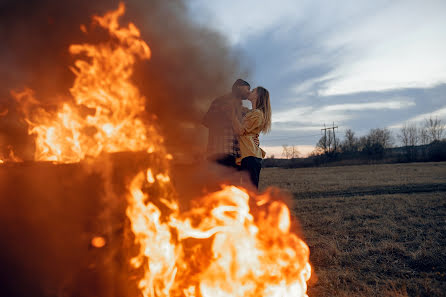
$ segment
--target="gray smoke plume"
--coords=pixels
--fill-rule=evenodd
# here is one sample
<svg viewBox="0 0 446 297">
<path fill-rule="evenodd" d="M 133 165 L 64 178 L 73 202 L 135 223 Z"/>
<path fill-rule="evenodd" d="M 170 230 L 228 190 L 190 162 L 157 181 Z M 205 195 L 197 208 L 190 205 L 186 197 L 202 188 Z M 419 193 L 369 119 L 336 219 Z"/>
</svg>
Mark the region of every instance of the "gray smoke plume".
<svg viewBox="0 0 446 297">
<path fill-rule="evenodd" d="M 119 21 L 124 25 L 131 21 L 141 30 L 142 36 L 152 49 L 152 58 L 147 62 L 139 63 L 133 78 L 147 100 L 148 110 L 157 115 L 162 132 L 166 137 L 168 150 L 172 152 L 180 151 L 191 157 L 202 151 L 205 144 L 206 131 L 200 126 L 200 120 L 211 99 L 229 90 L 233 80 L 239 76 L 245 76 L 246 71 L 240 68 L 240 60 L 226 43 L 223 37 L 207 28 L 199 26 L 189 19 L 184 1 L 176 0 L 131 0 L 125 1 L 126 13 Z M 4 150 L 7 145 L 14 147 L 15 153 L 23 159 L 32 159 L 33 141 L 27 136 L 25 124 L 19 121 L 10 92 L 28 87 L 35 91 L 36 98 L 44 104 L 54 103 L 54 98 L 69 98 L 68 88 L 73 84 L 74 75 L 69 69 L 75 59 L 68 51 L 69 44 L 77 43 L 97 43 L 107 37 L 93 28 L 87 35 L 80 30 L 81 23 L 90 26 L 92 15 L 101 15 L 118 7 L 120 1 L 89 1 L 85 0 L 71 1 L 41 0 L 2 0 L 0 7 L 0 85 L 0 113 L 8 108 L 8 115 L 0 117 L 0 140 Z"/>
<path fill-rule="evenodd" d="M 87 173 L 78 165 L 57 165 L 27 162 L 0 166 L 0 238 L 2 245 L 0 252 L 0 296 L 125 296 L 127 292 L 121 292 L 108 280 L 125 279 L 126 275 L 116 276 L 116 271 L 110 271 L 109 256 L 116 253 L 98 251 L 90 247 L 91 232 L 103 232 L 96 219 L 105 213 L 103 196 L 107 194 L 111 185 L 117 185 L 126 181 L 121 169 L 116 171 Z M 188 18 L 185 0 L 127 0 L 125 14 L 119 21 L 124 25 L 131 21 L 141 30 L 142 37 L 152 49 L 152 59 L 138 64 L 133 79 L 147 100 L 147 111 L 157 116 L 159 127 L 166 140 L 167 151 L 182 154 L 185 159 L 194 164 L 195 157 L 205 150 L 207 131 L 201 124 L 201 118 L 213 98 L 229 91 L 234 79 L 247 76 L 239 58 L 226 43 L 222 36 L 208 28 L 198 26 Z M 70 100 L 69 89 L 74 81 L 74 75 L 69 68 L 76 58 L 68 53 L 69 44 L 97 43 L 108 38 L 104 33 L 94 29 L 85 34 L 80 30 L 81 23 L 89 27 L 92 15 L 101 15 L 118 7 L 120 1 L 110 0 L 0 0 L 0 155 L 8 155 L 10 147 L 23 160 L 33 160 L 34 143 L 11 95 L 11 90 L 34 89 L 36 98 L 45 106 L 51 106 L 59 100 Z M 203 184 L 210 179 L 204 167 L 185 165 L 178 170 L 174 170 L 174 180 L 183 197 L 192 197 L 203 190 Z M 142 166 L 118 158 L 117 163 L 130 168 L 129 172 Z M 121 201 L 110 208 L 114 211 L 123 205 Z M 123 187 L 116 195 L 116 199 L 122 199 Z M 123 176 L 115 183 L 110 176 Z M 114 229 L 115 236 L 119 237 L 122 231 Z M 124 263 L 122 259 L 111 259 L 117 263 Z M 124 216 L 117 221 L 124 222 Z"/>
</svg>

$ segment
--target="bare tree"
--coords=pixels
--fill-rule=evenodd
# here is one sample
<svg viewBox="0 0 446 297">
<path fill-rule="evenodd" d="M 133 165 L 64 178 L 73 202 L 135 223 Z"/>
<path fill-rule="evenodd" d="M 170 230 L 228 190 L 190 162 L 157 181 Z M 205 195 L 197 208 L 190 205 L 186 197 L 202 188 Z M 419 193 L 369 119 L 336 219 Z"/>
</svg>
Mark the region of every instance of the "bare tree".
<svg viewBox="0 0 446 297">
<path fill-rule="evenodd" d="M 441 123 L 441 120 L 436 117 L 434 120 L 431 116 L 430 118 L 425 120 L 425 126 L 426 130 L 431 142 L 434 141 L 438 141 L 442 139 L 445 128 L 445 125 Z"/>
<path fill-rule="evenodd" d="M 386 128 L 381 129 L 377 128 L 378 129 L 373 129 L 369 132 L 368 136 L 373 143 L 377 143 L 381 144 L 384 148 L 388 148 L 392 147 L 393 143 L 393 139 L 392 134 L 390 130 Z"/>
<path fill-rule="evenodd" d="M 322 150 L 325 154 L 332 153 L 338 150 L 340 141 L 339 138 L 335 137 L 335 135 L 332 131 L 328 130 L 327 133 L 324 133 L 317 143 L 316 146 L 319 150 Z"/>
<path fill-rule="evenodd" d="M 354 132 L 350 129 L 347 129 L 345 133 L 344 140 L 341 145 L 342 151 L 347 152 L 354 152 L 358 151 L 359 147 L 359 139 L 356 137 Z"/>
<path fill-rule="evenodd" d="M 327 137 L 326 135 L 322 135 L 322 136 L 319 140 L 316 145 L 316 149 L 317 148 L 325 153 L 329 152 L 328 151 L 329 146 L 328 144 Z"/>
<path fill-rule="evenodd" d="M 425 145 L 429 144 L 429 141 L 430 139 L 428 131 L 426 127 L 420 127 L 419 130 L 419 135 L 420 143 L 421 145 Z"/>
<path fill-rule="evenodd" d="M 297 148 L 298 147 L 294 146 L 283 145 L 282 148 L 283 146 L 282 156 L 288 159 L 297 158 L 299 157 L 300 153 Z"/>
<path fill-rule="evenodd" d="M 405 124 L 401 129 L 399 135 L 398 133 L 398 137 L 402 143 L 405 147 L 412 146 L 412 147 L 418 145 L 420 138 L 417 127 L 415 123 L 410 123 L 412 124 Z"/>
<path fill-rule="evenodd" d="M 416 146 L 418 145 L 420 138 L 417 127 L 415 123 L 410 123 L 412 124 L 405 124 L 401 129 L 399 135 L 398 133 L 398 138 L 399 138 L 405 148 L 407 160 L 415 160 L 417 155 L 417 151 Z"/>
<path fill-rule="evenodd" d="M 393 144 L 393 138 L 391 132 L 386 128 L 382 129 L 378 128 L 376 129 L 372 129 L 367 136 L 360 138 L 360 144 L 363 152 L 364 152 L 371 156 L 379 157 L 383 157 L 386 149 L 390 148 Z"/>
</svg>

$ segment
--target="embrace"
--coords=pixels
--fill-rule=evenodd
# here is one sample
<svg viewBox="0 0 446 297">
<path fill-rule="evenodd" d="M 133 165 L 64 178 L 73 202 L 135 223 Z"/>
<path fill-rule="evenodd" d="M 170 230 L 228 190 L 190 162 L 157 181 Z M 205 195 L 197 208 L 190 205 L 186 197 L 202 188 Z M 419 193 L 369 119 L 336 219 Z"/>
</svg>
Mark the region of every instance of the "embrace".
<svg viewBox="0 0 446 297">
<path fill-rule="evenodd" d="M 240 170 L 246 173 L 252 185 L 258 189 L 260 173 L 262 165 L 262 160 L 265 156 L 265 152 L 259 147 L 259 136 L 260 132 L 265 133 L 269 132 L 271 127 L 271 110 L 269 94 L 268 90 L 262 87 L 257 87 L 251 91 L 250 83 L 238 78 L 233 85 L 231 92 L 215 99 L 203 119 L 203 123 L 209 130 L 207 153 L 207 159 L 220 165 Z M 244 99 L 250 100 L 253 109 L 248 109 L 241 104 Z"/>
</svg>

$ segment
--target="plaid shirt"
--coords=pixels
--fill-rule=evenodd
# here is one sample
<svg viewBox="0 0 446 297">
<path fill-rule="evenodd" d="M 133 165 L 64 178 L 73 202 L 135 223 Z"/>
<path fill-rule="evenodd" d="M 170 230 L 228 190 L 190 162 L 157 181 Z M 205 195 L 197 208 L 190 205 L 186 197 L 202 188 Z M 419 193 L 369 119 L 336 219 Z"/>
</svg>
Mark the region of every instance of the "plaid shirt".
<svg viewBox="0 0 446 297">
<path fill-rule="evenodd" d="M 203 120 L 204 125 L 209 128 L 209 134 L 207 152 L 208 157 L 230 155 L 236 158 L 241 156 L 239 143 L 237 138 L 233 131 L 231 115 L 231 108 L 238 108 L 237 103 L 234 99 L 231 94 L 229 94 L 217 98 L 213 101 Z M 241 101 L 240 106 L 241 108 Z"/>
</svg>

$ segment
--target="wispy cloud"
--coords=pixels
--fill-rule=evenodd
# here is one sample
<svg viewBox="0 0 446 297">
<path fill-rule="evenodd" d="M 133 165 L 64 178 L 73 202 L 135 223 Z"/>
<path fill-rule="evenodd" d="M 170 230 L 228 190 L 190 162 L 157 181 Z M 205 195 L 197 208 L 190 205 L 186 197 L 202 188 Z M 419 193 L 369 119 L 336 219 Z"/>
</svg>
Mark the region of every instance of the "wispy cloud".
<svg viewBox="0 0 446 297">
<path fill-rule="evenodd" d="M 278 127 L 281 122 L 283 127 L 285 124 L 292 127 L 295 124 L 309 126 L 316 124 L 319 125 L 327 121 L 344 121 L 361 116 L 361 112 L 373 110 L 397 110 L 412 107 L 416 105 L 413 99 L 407 98 L 402 98 L 399 100 L 395 100 L 375 102 L 355 103 L 348 103 L 329 105 L 318 107 L 312 107 L 310 106 L 294 108 L 290 110 L 280 112 L 273 114 L 273 121 Z M 358 113 L 351 113 L 355 111 Z"/>
<path fill-rule="evenodd" d="M 352 114 L 348 114 L 343 110 L 332 111 L 323 108 L 305 107 L 297 108 L 273 114 L 273 123 L 286 123 L 290 126 L 294 125 L 315 126 L 320 125 L 328 121 L 345 121 L 352 118 L 353 116 Z"/>
<path fill-rule="evenodd" d="M 417 104 L 412 100 L 397 100 L 395 101 L 374 102 L 362 103 L 349 103 L 332 105 L 324 106 L 322 110 L 331 111 L 360 111 L 373 110 L 392 109 L 396 110 L 415 106 Z"/>
<path fill-rule="evenodd" d="M 330 75 L 334 78 L 322 93 L 326 95 L 342 94 L 369 91 L 385 90 L 412 87 L 431 87 L 439 83 L 446 82 L 446 61 L 445 57 L 446 47 L 446 36 L 443 32 L 446 25 L 444 14 L 446 7 L 446 1 L 432 1 L 423 2 L 415 1 L 393 1 L 383 6 L 374 14 L 367 15 L 363 19 L 350 26 L 339 27 L 337 33 L 329 37 L 325 42 L 328 47 L 344 46 L 346 50 L 341 58 L 342 63 Z"/>
<path fill-rule="evenodd" d="M 440 119 L 444 123 L 446 123 L 446 105 L 442 108 L 438 109 L 431 112 L 423 113 L 412 117 L 404 121 L 389 126 L 389 128 L 396 129 L 398 129 L 402 127 L 407 123 L 425 124 L 424 123 L 425 121 L 430 118 L 436 118 Z"/>
</svg>

